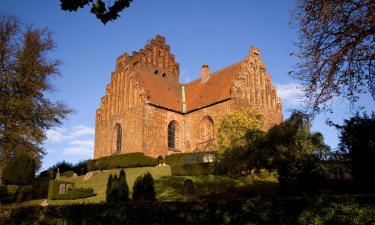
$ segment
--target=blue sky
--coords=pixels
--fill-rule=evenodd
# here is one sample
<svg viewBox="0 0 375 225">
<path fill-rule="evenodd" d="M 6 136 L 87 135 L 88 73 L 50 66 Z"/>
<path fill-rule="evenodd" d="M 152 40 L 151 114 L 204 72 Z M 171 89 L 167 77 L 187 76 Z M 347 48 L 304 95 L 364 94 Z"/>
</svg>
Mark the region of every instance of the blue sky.
<svg viewBox="0 0 375 225">
<path fill-rule="evenodd" d="M 115 66 L 116 57 L 125 52 L 137 51 L 157 34 L 163 35 L 180 65 L 180 81 L 184 83 L 199 77 L 201 64 L 208 64 L 213 72 L 245 58 L 251 45 L 260 48 L 262 57 L 283 101 L 284 119 L 290 115 L 290 109 L 300 108 L 298 82 L 288 77 L 288 73 L 296 63 L 295 59 L 289 54 L 295 50 L 294 44 L 297 40 L 297 30 L 289 27 L 290 17 L 289 12 L 295 4 L 295 0 L 271 1 L 261 1 L 239 0 L 232 1 L 200 0 L 181 1 L 169 0 L 148 1 L 144 0 L 134 0 L 130 7 L 121 13 L 121 18 L 106 25 L 101 24 L 87 8 L 71 13 L 59 10 L 59 1 L 43 0 L 32 1 L 12 0 L 0 0 L 0 11 L 16 16 L 25 25 L 31 25 L 36 28 L 49 28 L 58 47 L 49 56 L 59 59 L 63 62 L 60 68 L 61 75 L 52 80 L 56 90 L 48 95 L 51 99 L 64 101 L 75 111 L 60 127 L 47 131 L 48 140 L 44 144 L 47 153 L 43 162 L 43 168 L 47 168 L 57 162 L 64 160 L 74 163 L 81 160 L 93 158 L 93 151 L 95 120 L 95 110 L 99 107 L 100 98 L 105 92 L 105 87 Z M 319 114 L 313 124 L 313 130 L 322 132 L 331 148 L 336 148 L 338 141 L 336 130 L 324 124 L 328 117 L 339 124 L 353 112 L 345 100 L 338 100 L 333 102 L 334 114 Z M 374 101 L 368 96 L 364 96 L 360 102 L 369 110 L 375 110 Z"/>
</svg>

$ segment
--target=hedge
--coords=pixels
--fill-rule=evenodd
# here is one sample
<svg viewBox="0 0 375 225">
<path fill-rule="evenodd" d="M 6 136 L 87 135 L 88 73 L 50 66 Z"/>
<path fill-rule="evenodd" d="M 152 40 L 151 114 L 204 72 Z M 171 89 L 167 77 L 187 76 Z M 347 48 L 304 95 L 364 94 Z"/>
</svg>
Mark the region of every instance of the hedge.
<svg viewBox="0 0 375 225">
<path fill-rule="evenodd" d="M 31 200 L 33 197 L 33 187 L 30 185 L 7 185 L 3 186 L 0 186 L 0 201 L 4 203 L 18 203 L 27 200 Z"/>
<path fill-rule="evenodd" d="M 171 173 L 173 176 L 177 176 L 202 175 L 209 175 L 214 174 L 214 165 L 211 163 L 201 163 L 197 164 L 179 165 L 172 165 L 171 168 Z"/>
<path fill-rule="evenodd" d="M 212 154 L 216 157 L 216 152 L 210 151 L 212 152 L 198 152 L 182 153 L 167 155 L 165 158 L 166 165 L 167 164 L 171 166 L 178 165 L 196 164 L 203 163 L 205 163 L 203 160 L 203 159 L 205 155 Z"/>
<path fill-rule="evenodd" d="M 367 195 L 366 200 L 358 200 L 349 198 L 344 196 L 338 197 L 325 197 L 263 198 L 257 198 L 246 200 L 218 201 L 180 202 L 147 202 L 112 204 L 81 204 L 43 207 L 37 206 L 0 208 L 0 224 L 16 225 L 21 224 L 115 224 L 157 224 L 161 225 L 166 224 L 190 225 L 223 224 L 234 224 L 238 225 L 247 224 L 312 224 L 315 220 L 308 219 L 319 219 L 320 224 L 344 224 L 348 225 L 361 224 L 372 224 L 375 220 L 375 213 L 374 196 L 370 200 Z"/>
<path fill-rule="evenodd" d="M 48 199 L 60 199 L 60 195 L 59 192 L 60 188 L 60 184 L 66 184 L 64 185 L 71 184 L 73 188 L 76 185 L 72 182 L 63 181 L 57 180 L 50 180 L 49 184 L 48 195 Z"/>
<path fill-rule="evenodd" d="M 147 156 L 143 155 L 145 154 L 140 152 L 136 152 L 134 153 L 120 154 L 104 157 L 94 160 L 88 160 L 87 165 L 87 170 L 89 171 L 100 170 L 105 170 L 117 168 L 126 168 L 139 167 L 156 166 L 157 164 L 157 159 Z"/>
<path fill-rule="evenodd" d="M 94 190 L 91 188 L 80 188 L 72 187 L 67 190 L 67 194 L 65 195 L 57 195 L 55 199 L 58 200 L 71 200 L 85 198 L 95 196 Z"/>
</svg>

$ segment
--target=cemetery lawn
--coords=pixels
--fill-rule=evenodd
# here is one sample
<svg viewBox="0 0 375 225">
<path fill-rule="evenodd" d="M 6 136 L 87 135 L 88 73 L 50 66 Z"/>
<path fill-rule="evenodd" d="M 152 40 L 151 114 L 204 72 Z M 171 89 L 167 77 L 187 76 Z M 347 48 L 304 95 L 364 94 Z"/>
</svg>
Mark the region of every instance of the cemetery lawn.
<svg viewBox="0 0 375 225">
<path fill-rule="evenodd" d="M 164 201 L 176 201 L 183 200 L 184 180 L 186 179 L 190 179 L 194 182 L 195 192 L 198 197 L 205 196 L 211 194 L 226 192 L 230 188 L 236 188 L 236 190 L 246 190 L 254 193 L 254 194 L 266 192 L 270 190 L 271 187 L 272 191 L 277 185 L 277 179 L 272 175 L 255 179 L 249 177 L 233 178 L 225 176 L 208 175 L 198 176 L 171 176 L 171 171 L 169 166 L 162 166 L 160 167 L 149 167 L 129 168 L 125 169 L 126 173 L 127 181 L 129 188 L 129 196 L 131 199 L 132 193 L 133 185 L 137 177 L 146 173 L 147 171 L 151 173 L 155 181 L 155 188 L 157 200 Z M 51 205 L 76 204 L 99 203 L 105 201 L 105 194 L 107 182 L 109 175 L 119 174 L 121 169 L 109 170 L 99 171 L 88 180 L 84 181 L 84 176 L 80 176 L 73 178 L 62 177 L 62 180 L 74 182 L 76 187 L 93 188 L 97 195 L 92 197 L 74 200 L 48 200 Z M 43 200 L 32 200 L 17 204 L 18 205 L 35 205 L 40 204 Z"/>
</svg>

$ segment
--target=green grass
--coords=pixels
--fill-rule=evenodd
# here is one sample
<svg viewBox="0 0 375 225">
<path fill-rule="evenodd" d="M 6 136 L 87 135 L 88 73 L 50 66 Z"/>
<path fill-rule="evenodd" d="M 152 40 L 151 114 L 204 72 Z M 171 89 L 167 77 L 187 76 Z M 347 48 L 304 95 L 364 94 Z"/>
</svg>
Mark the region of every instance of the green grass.
<svg viewBox="0 0 375 225">
<path fill-rule="evenodd" d="M 244 190 L 257 194 L 272 191 L 277 184 L 277 180 L 273 174 L 269 173 L 264 173 L 259 176 L 253 176 L 237 178 L 232 178 L 225 176 L 206 175 L 202 176 L 171 176 L 171 171 L 169 166 L 165 166 L 161 167 L 151 167 L 129 168 L 125 169 L 130 193 L 129 197 L 131 198 L 133 185 L 136 178 L 150 171 L 155 180 L 155 189 L 157 199 L 161 201 L 168 201 L 183 200 L 184 184 L 185 179 L 190 179 L 194 182 L 195 192 L 198 197 L 218 193 L 224 192 L 233 187 L 237 190 Z M 50 205 L 57 205 L 83 203 L 96 203 L 105 201 L 105 191 L 108 178 L 109 175 L 119 174 L 120 169 L 114 169 L 100 172 L 91 177 L 88 181 L 84 181 L 84 176 L 80 176 L 75 178 L 61 178 L 64 180 L 74 182 L 76 187 L 80 187 L 87 188 L 91 187 L 97 195 L 89 198 L 73 200 L 49 200 Z M 40 204 L 42 200 L 32 200 L 21 203 L 23 205 L 33 205 Z"/>
</svg>

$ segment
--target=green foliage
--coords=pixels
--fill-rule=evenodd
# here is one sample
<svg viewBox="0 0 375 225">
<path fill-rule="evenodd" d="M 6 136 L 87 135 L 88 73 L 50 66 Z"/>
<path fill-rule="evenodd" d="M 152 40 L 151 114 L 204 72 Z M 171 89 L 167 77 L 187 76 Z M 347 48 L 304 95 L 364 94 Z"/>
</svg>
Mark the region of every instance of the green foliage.
<svg viewBox="0 0 375 225">
<path fill-rule="evenodd" d="M 346 224 L 372 224 L 375 219 L 373 197 L 367 201 L 371 204 L 361 203 L 359 199 L 354 201 L 348 200 L 344 197 L 336 198 L 325 198 L 321 203 L 322 208 L 330 207 L 334 204 L 332 214 L 326 213 L 315 205 L 316 199 L 312 197 L 302 198 L 254 198 L 247 200 L 215 201 L 183 202 L 137 202 L 126 204 L 82 204 L 42 207 L 38 206 L 26 207 L 11 207 L 0 210 L 0 217 L 3 223 L 9 225 L 29 224 L 31 221 L 40 224 L 137 224 L 179 224 L 183 225 L 222 224 L 255 224 L 259 225 L 280 224 L 314 224 L 314 220 L 302 220 L 303 217 L 326 221 L 324 224 L 345 224 L 344 222 L 350 222 Z M 312 211 L 313 217 L 305 216 L 307 211 Z M 350 220 L 354 222 L 359 221 L 356 223 L 351 223 Z"/>
<path fill-rule="evenodd" d="M 135 153 L 121 154 L 104 157 L 94 160 L 89 160 L 87 163 L 87 169 L 88 171 L 99 170 L 106 170 L 116 168 L 124 168 L 139 167 L 156 166 L 158 161 L 154 158 L 147 156 L 140 152 Z"/>
<path fill-rule="evenodd" d="M 3 178 L 5 183 L 8 184 L 22 185 L 31 184 L 35 176 L 35 162 L 28 154 L 23 153 L 19 154 L 18 154 L 11 159 L 6 165 L 3 171 Z"/>
<path fill-rule="evenodd" d="M 60 0 L 60 5 L 62 10 L 69 11 L 77 11 L 78 8 L 82 8 L 90 4 L 91 4 L 91 8 L 90 12 L 94 14 L 103 24 L 105 24 L 109 21 L 116 20 L 119 16 L 120 18 L 119 13 L 124 9 L 129 7 L 132 0 L 116 0 L 112 2 L 112 1 L 107 2 L 108 4 L 106 4 L 101 0 L 96 0 L 94 3 L 93 0 L 82 0 L 78 1 L 66 0 Z M 109 5 L 110 2 L 113 5 L 109 6 Z"/>
<path fill-rule="evenodd" d="M 7 186 L 2 186 L 0 190 L 0 201 L 3 203 L 19 203 L 23 201 L 30 200 L 34 197 L 33 191 L 34 191 L 32 186 L 30 185 L 5 185 Z"/>
<path fill-rule="evenodd" d="M 152 176 L 148 171 L 145 175 L 141 176 L 138 177 L 135 182 L 133 188 L 133 195 L 132 197 L 133 201 L 155 201 L 156 199 L 155 195 L 154 180 Z"/>
<path fill-rule="evenodd" d="M 123 169 L 120 171 L 119 178 L 119 202 L 128 202 L 129 200 L 129 189 L 126 178 L 126 174 L 124 170 Z"/>
<path fill-rule="evenodd" d="M 58 73 L 58 69 L 59 61 L 55 60 L 49 58 L 49 54 L 54 49 L 55 45 L 51 35 L 46 29 L 36 29 L 29 25 L 26 29 L 21 29 L 20 23 L 13 17 L 2 14 L 0 17 L 0 33 L 1 39 L 0 43 L 2 68 L 0 71 L 0 94 L 1 98 L 0 111 L 0 118 L 1 130 L 0 141 L 1 151 L 0 170 L 14 156 L 20 153 L 27 153 L 35 161 L 34 168 L 40 167 L 40 161 L 44 154 L 44 150 L 41 145 L 46 138 L 46 131 L 55 126 L 61 124 L 61 121 L 69 114 L 70 110 L 63 103 L 59 102 L 55 103 L 46 98 L 46 92 L 51 91 L 51 78 Z"/>
<path fill-rule="evenodd" d="M 364 114 L 361 117 L 358 112 L 354 117 L 344 121 L 344 125 L 339 127 L 341 129 L 340 140 L 340 149 L 348 154 L 350 163 L 351 163 L 352 174 L 355 180 L 361 183 L 368 185 L 372 182 L 372 186 L 375 187 L 375 173 L 374 175 L 375 167 L 375 112 L 370 116 Z"/>
<path fill-rule="evenodd" d="M 203 159 L 204 159 L 204 156 L 208 154 L 213 154 L 216 158 L 216 152 L 191 152 L 187 153 L 183 153 L 173 154 L 165 156 L 165 163 L 171 166 L 178 166 L 192 164 L 196 164 L 205 163 Z"/>
<path fill-rule="evenodd" d="M 84 175 L 88 172 L 87 167 L 87 162 L 90 160 L 83 160 L 85 161 L 81 161 L 74 165 L 72 169 L 78 176 Z"/>
<path fill-rule="evenodd" d="M 66 177 L 72 177 L 74 173 L 74 171 L 66 171 L 62 173 L 61 172 L 61 176 Z"/>
<path fill-rule="evenodd" d="M 50 179 L 47 177 L 36 177 L 32 186 L 33 194 L 33 198 L 47 198 L 48 194 L 49 187 L 49 183 Z"/>
<path fill-rule="evenodd" d="M 265 168 L 263 161 L 263 154 L 261 147 L 264 137 L 264 132 L 259 130 L 248 130 L 244 137 L 244 141 L 248 144 L 242 147 L 235 147 L 224 151 L 219 154 L 218 158 L 215 162 L 215 173 L 235 177 L 247 175 L 255 169 Z"/>
<path fill-rule="evenodd" d="M 112 174 L 110 174 L 107 181 L 106 192 L 106 202 L 112 202 L 111 193 L 113 178 Z"/>
<path fill-rule="evenodd" d="M 56 200 L 70 200 L 86 198 L 91 197 L 97 195 L 93 192 L 95 191 L 91 188 L 80 188 L 72 187 L 67 190 L 67 194 L 63 195 L 56 195 Z"/>
<path fill-rule="evenodd" d="M 220 122 L 217 135 L 217 149 L 222 152 L 228 149 L 239 148 L 244 147 L 248 144 L 246 139 L 246 135 L 249 130 L 259 130 L 264 129 L 264 121 L 262 116 L 258 109 L 252 108 L 243 109 L 231 112 L 225 115 Z"/>
<path fill-rule="evenodd" d="M 129 188 L 126 179 L 126 175 L 124 170 L 122 169 L 118 177 L 116 174 L 113 177 L 112 174 L 108 177 L 106 192 L 106 201 L 109 203 L 128 202 L 129 200 Z"/>
<path fill-rule="evenodd" d="M 323 136 L 319 133 L 311 133 L 310 128 L 310 122 L 307 116 L 300 112 L 294 112 L 289 119 L 274 127 L 269 130 L 265 137 L 262 145 L 264 156 L 263 163 L 269 168 L 278 170 L 280 184 L 284 187 L 286 191 L 314 191 L 321 187 L 323 181 L 327 171 L 323 160 L 329 150 L 328 146 L 323 143 Z"/>
<path fill-rule="evenodd" d="M 214 167 L 212 163 L 199 163 L 195 164 L 177 165 L 175 165 L 171 166 L 171 174 L 174 176 L 187 176 L 192 175 L 190 176 L 209 175 L 214 174 Z"/>
<path fill-rule="evenodd" d="M 65 185 L 69 184 L 72 185 L 73 188 L 75 185 L 73 182 L 62 181 L 58 180 L 50 180 L 49 183 L 48 195 L 48 199 L 60 199 L 59 195 L 60 185 L 61 184 L 65 184 Z"/>
</svg>

